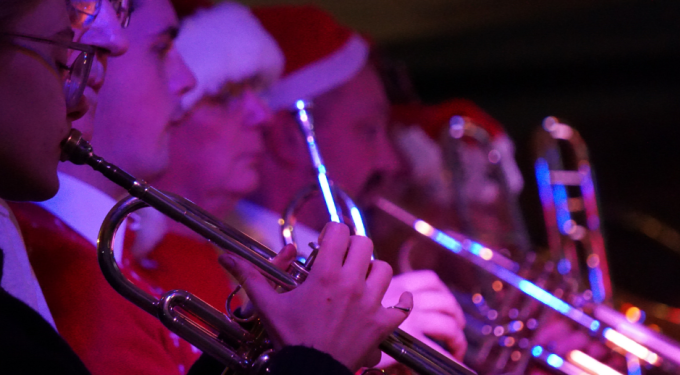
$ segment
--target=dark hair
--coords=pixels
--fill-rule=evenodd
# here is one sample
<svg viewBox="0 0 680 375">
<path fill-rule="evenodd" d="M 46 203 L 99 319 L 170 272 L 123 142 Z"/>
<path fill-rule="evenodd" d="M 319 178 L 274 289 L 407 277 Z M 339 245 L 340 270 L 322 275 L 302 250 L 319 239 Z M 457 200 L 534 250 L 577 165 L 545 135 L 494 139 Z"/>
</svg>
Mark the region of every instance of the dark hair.
<svg viewBox="0 0 680 375">
<path fill-rule="evenodd" d="M 42 0 L 0 0 L 0 32 L 6 31 L 12 27 L 14 22 L 20 17 L 24 15 L 37 5 Z"/>
</svg>

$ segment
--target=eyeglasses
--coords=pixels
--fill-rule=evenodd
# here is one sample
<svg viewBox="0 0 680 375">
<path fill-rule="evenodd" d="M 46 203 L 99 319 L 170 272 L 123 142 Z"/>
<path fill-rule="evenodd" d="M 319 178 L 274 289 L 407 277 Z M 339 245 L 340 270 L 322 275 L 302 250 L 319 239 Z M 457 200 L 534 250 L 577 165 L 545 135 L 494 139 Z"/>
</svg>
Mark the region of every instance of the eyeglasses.
<svg viewBox="0 0 680 375">
<path fill-rule="evenodd" d="M 126 28 L 129 24 L 132 11 L 133 11 L 132 0 L 110 0 L 115 12 L 118 19 L 120 21 L 123 28 Z"/>
<path fill-rule="evenodd" d="M 93 23 L 100 11 L 101 7 L 101 0 L 67 0 L 68 10 L 72 28 L 78 29 L 79 28 L 87 28 Z"/>
<path fill-rule="evenodd" d="M 69 41 L 62 41 L 52 40 L 34 36 L 8 33 L 2 33 L 0 36 L 22 38 L 38 42 L 51 44 L 72 50 L 76 50 L 80 52 L 71 65 L 63 68 L 67 73 L 64 83 L 63 91 L 65 96 L 67 108 L 72 108 L 77 105 L 84 92 L 95 57 L 96 47 L 90 45 Z M 57 70 L 59 70 L 56 63 L 48 61 L 42 54 L 32 50 L 23 45 L 17 46 L 28 49 L 36 53 L 44 59 Z"/>
<path fill-rule="evenodd" d="M 69 12 L 70 20 L 73 28 L 87 28 L 93 23 L 100 11 L 101 7 L 101 0 L 67 0 Z M 132 4 L 132 0 L 110 0 L 117 17 L 122 27 L 125 28 L 129 25 L 131 13 L 133 9 Z"/>
</svg>

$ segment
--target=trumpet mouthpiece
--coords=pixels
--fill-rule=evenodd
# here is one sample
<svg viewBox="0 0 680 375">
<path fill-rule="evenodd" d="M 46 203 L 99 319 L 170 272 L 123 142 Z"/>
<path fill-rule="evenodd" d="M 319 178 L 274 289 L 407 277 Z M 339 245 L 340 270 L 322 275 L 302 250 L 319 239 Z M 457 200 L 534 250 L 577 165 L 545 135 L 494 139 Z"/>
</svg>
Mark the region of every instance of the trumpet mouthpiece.
<svg viewBox="0 0 680 375">
<path fill-rule="evenodd" d="M 72 129 L 67 139 L 62 142 L 62 152 L 60 160 L 63 162 L 68 161 L 72 162 L 73 164 L 82 165 L 87 162 L 88 157 L 92 156 L 93 151 L 91 145 L 82 137 L 82 133 L 76 129 Z"/>
</svg>

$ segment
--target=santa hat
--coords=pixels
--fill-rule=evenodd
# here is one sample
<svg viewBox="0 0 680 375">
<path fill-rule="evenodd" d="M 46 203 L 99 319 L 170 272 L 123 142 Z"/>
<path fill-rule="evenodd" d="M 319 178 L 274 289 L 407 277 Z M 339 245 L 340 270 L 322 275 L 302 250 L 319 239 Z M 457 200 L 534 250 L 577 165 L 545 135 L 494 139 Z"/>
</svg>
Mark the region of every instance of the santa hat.
<svg viewBox="0 0 680 375">
<path fill-rule="evenodd" d="M 267 95 L 270 105 L 274 110 L 291 108 L 298 99 L 311 99 L 342 85 L 359 73 L 368 60 L 369 47 L 366 41 L 357 33 L 339 24 L 331 15 L 320 9 L 313 6 L 275 6 L 277 7 L 254 8 L 253 12 L 258 18 L 264 27 L 274 38 L 283 51 L 285 58 L 285 66 L 283 77 L 271 87 Z"/>
<path fill-rule="evenodd" d="M 468 117 L 475 124 L 487 132 L 492 141 L 504 136 L 507 136 L 502 125 L 473 102 L 466 99 L 454 99 L 435 105 L 426 105 L 419 103 L 412 103 L 393 106 L 392 111 L 393 122 L 398 124 L 411 125 L 418 124 L 432 139 L 437 139 L 440 135 L 444 127 L 449 125 L 449 120 L 454 116 Z"/>
<path fill-rule="evenodd" d="M 523 184 L 523 179 L 514 159 L 514 145 L 501 124 L 470 100 L 462 99 L 454 99 L 435 105 L 426 105 L 419 103 L 392 106 L 392 123 L 401 126 L 396 133 L 396 141 L 398 148 L 402 151 L 411 167 L 421 175 L 427 174 L 419 177 L 424 180 L 437 180 L 439 176 L 437 169 L 443 164 L 441 152 L 438 147 L 434 150 L 431 140 L 439 138 L 444 130 L 448 128 L 450 120 L 455 116 L 460 116 L 467 119 L 485 131 L 489 137 L 490 145 L 499 153 L 501 166 L 510 190 L 517 195 L 522 190 Z M 469 160 L 479 150 L 476 145 L 476 141 L 469 137 L 463 137 L 464 144 L 462 148 L 463 152 L 467 152 Z M 478 191 L 472 194 L 483 201 L 490 201 L 494 199 L 497 192 L 491 192 L 485 195 Z M 483 160 L 478 165 L 486 163 L 488 155 L 478 154 Z"/>
<path fill-rule="evenodd" d="M 225 83 L 240 81 L 256 75 L 263 79 L 265 85 L 270 85 L 279 77 L 283 69 L 283 54 L 272 37 L 264 29 L 248 8 L 240 4 L 229 2 L 225 2 L 208 9 L 200 9 L 194 14 L 183 21 L 180 33 L 176 41 L 176 47 L 195 76 L 197 81 L 196 87 L 182 98 L 183 109 L 190 109 L 202 96 L 217 94 Z"/>
</svg>

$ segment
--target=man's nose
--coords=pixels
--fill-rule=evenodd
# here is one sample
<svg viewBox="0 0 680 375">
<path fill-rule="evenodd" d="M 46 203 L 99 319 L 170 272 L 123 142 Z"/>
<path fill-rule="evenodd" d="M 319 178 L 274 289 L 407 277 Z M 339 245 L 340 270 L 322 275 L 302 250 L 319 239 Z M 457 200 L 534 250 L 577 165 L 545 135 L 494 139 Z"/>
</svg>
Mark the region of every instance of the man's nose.
<svg viewBox="0 0 680 375">
<path fill-rule="evenodd" d="M 128 50 L 129 44 L 129 40 L 124 34 L 121 24 L 117 17 L 112 5 L 109 1 L 103 0 L 100 11 L 93 23 L 83 32 L 82 37 L 78 42 L 94 45 L 108 54 L 112 56 L 119 56 L 123 54 Z"/>
</svg>

